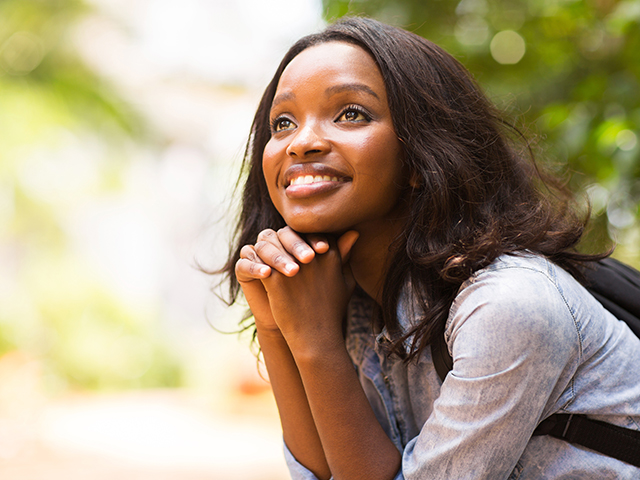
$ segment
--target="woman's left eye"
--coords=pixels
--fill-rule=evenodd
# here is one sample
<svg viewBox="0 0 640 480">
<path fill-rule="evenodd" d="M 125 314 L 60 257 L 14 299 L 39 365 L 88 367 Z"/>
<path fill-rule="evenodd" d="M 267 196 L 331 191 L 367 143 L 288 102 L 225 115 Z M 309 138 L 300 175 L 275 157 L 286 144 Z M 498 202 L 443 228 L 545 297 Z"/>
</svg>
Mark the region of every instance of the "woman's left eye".
<svg viewBox="0 0 640 480">
<path fill-rule="evenodd" d="M 361 109 L 353 107 L 349 107 L 342 112 L 342 114 L 338 117 L 337 121 L 356 122 L 363 122 L 370 121 L 369 115 Z"/>
</svg>

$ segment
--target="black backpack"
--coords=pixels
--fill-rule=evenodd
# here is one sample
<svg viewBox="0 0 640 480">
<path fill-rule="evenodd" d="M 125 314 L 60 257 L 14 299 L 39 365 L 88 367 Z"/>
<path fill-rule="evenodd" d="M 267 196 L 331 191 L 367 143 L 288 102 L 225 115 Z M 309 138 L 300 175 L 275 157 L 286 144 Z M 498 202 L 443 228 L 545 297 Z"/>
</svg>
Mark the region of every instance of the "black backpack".
<svg viewBox="0 0 640 480">
<path fill-rule="evenodd" d="M 549 435 L 591 449 L 635 466 L 640 467 L 640 431 L 625 428 L 592 419 L 580 414 L 553 414 L 538 425 L 533 435 Z M 605 308 L 629 326 L 636 336 L 640 337 L 640 272 L 612 258 L 607 258 L 594 263 L 592 268 L 585 269 L 586 288 Z M 454 365 L 443 336 L 431 345 L 432 356 L 435 368 L 442 382 Z"/>
</svg>

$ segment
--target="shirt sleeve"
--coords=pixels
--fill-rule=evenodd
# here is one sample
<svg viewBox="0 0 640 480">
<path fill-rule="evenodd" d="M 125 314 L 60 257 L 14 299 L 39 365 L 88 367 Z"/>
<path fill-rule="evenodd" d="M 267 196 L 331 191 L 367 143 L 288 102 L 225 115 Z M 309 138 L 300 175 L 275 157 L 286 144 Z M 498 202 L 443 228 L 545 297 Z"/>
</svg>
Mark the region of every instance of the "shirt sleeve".
<svg viewBox="0 0 640 480">
<path fill-rule="evenodd" d="M 293 455 L 288 448 L 285 442 L 283 440 L 284 452 L 285 460 L 291 476 L 292 480 L 318 480 L 316 476 L 309 470 L 297 461 Z"/>
<path fill-rule="evenodd" d="M 283 441 L 285 458 L 292 480 L 318 480 L 316 476 L 310 471 L 297 461 L 284 442 Z M 393 480 L 404 480 L 404 475 L 403 477 L 402 471 L 399 471 Z M 332 476 L 330 480 L 334 480 Z"/>
<path fill-rule="evenodd" d="M 408 443 L 403 453 L 403 473 L 406 480 L 430 478 L 482 479 L 506 479 L 514 469 L 546 407 L 568 387 L 561 382 L 572 377 L 566 372 L 575 370 L 580 351 L 580 340 L 573 316 L 554 280 L 544 272 L 525 268 L 513 268 L 480 275 L 459 293 L 452 307 L 445 334 L 454 362 L 452 371 L 446 377 L 432 412 L 418 436 Z"/>
</svg>

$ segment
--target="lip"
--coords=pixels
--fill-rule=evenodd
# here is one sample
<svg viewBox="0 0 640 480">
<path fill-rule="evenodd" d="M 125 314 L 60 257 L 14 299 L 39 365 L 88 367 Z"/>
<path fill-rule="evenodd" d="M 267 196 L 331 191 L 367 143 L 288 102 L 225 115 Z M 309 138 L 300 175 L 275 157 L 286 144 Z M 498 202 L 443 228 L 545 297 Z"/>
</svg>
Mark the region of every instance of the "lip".
<svg viewBox="0 0 640 480">
<path fill-rule="evenodd" d="M 285 172 L 282 185 L 284 186 L 286 194 L 289 198 L 303 198 L 327 192 L 339 188 L 352 179 L 348 175 L 334 168 L 322 163 L 304 163 L 291 165 Z M 311 183 L 292 183 L 296 178 L 311 176 L 315 178 L 319 176 L 324 178 L 321 180 L 317 179 Z"/>
</svg>

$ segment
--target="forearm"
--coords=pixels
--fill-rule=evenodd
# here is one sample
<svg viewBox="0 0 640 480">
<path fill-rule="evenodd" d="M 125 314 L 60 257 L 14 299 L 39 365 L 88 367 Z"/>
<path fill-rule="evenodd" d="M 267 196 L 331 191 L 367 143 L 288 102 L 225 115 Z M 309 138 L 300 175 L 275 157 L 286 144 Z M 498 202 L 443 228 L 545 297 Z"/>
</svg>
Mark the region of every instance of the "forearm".
<svg viewBox="0 0 640 480">
<path fill-rule="evenodd" d="M 333 347 L 314 350 L 307 348 L 294 356 L 300 373 L 306 394 L 327 461 L 334 478 L 342 480 L 361 479 L 373 480 L 394 478 L 401 466 L 401 454 L 380 426 L 359 382 L 357 375 L 343 342 L 336 342 Z"/>
<path fill-rule="evenodd" d="M 395 477 L 401 465 L 401 454 L 380 425 L 365 395 L 345 346 L 342 330 L 342 324 L 355 283 L 349 268 L 344 266 L 342 259 L 350 247 L 340 251 L 332 244 L 327 251 L 301 266 L 295 275 L 288 276 L 274 267 L 284 255 L 281 248 L 275 248 L 261 242 L 255 247 L 262 261 L 271 266 L 271 274 L 261 280 L 268 298 L 269 310 L 276 328 L 258 332 L 279 410 L 286 443 L 296 460 L 321 478 L 333 477 L 340 480 L 364 479 L 371 480 L 389 480 Z"/>
<path fill-rule="evenodd" d="M 331 475 L 309 405 L 300 375 L 292 355 L 286 342 L 279 332 L 264 331 L 258 330 L 258 338 L 264 358 L 280 417 L 284 440 L 289 450 L 299 463 L 303 465 L 320 479 L 328 479 Z"/>
</svg>

